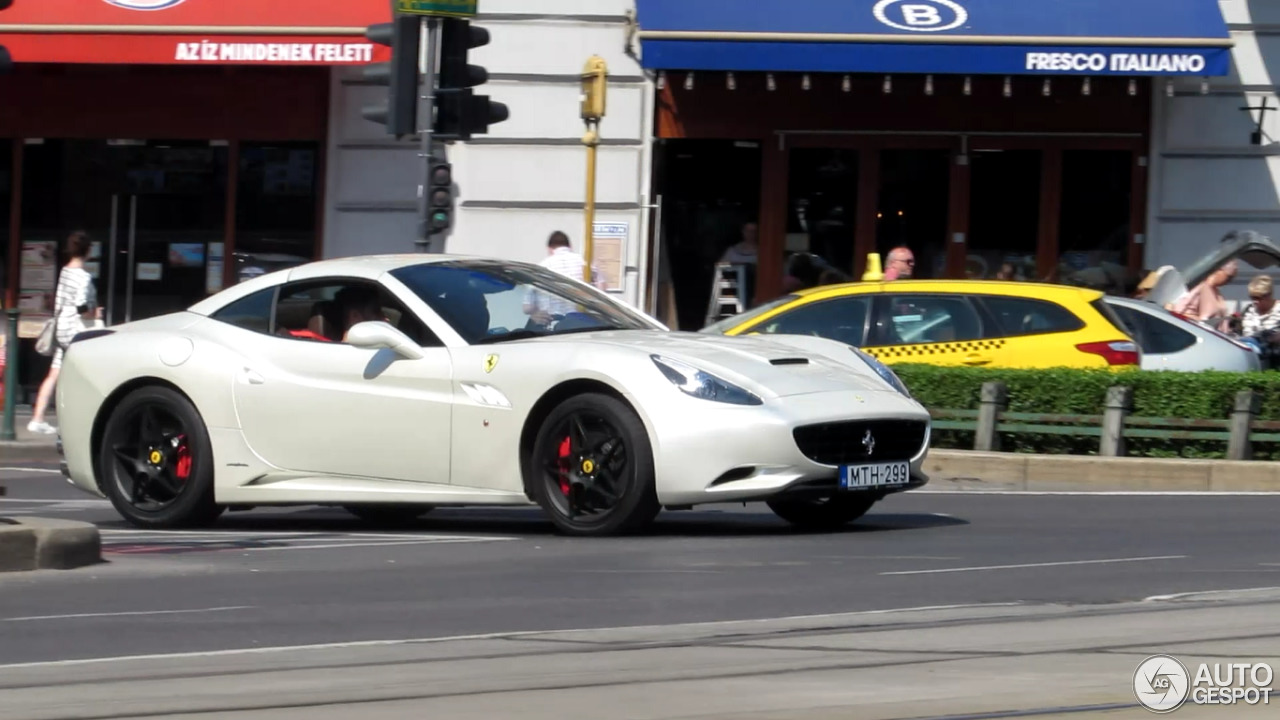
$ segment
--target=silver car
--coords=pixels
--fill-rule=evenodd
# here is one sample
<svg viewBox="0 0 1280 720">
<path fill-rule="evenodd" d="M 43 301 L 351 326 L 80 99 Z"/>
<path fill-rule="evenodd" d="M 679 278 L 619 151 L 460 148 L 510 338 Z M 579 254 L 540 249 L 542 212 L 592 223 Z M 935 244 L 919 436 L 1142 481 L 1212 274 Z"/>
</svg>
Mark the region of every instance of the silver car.
<svg viewBox="0 0 1280 720">
<path fill-rule="evenodd" d="M 1262 369 L 1260 356 L 1249 346 L 1205 325 L 1186 319 L 1150 302 L 1128 298 L 1108 296 L 1103 300 L 1124 325 L 1126 331 L 1142 349 L 1141 368 L 1147 370 L 1201 371 L 1206 370 L 1235 371 L 1258 371 Z"/>
</svg>

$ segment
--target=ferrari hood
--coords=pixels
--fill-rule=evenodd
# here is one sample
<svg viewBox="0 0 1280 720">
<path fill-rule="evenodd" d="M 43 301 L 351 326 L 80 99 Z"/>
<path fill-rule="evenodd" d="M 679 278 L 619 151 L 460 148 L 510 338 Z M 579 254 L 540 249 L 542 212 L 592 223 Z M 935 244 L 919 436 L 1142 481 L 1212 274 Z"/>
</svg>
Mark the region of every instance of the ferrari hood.
<svg viewBox="0 0 1280 720">
<path fill-rule="evenodd" d="M 852 350 L 837 343 L 818 339 L 810 344 L 807 338 L 797 338 L 798 345 L 783 340 L 758 337 L 741 337 L 679 332 L 649 331 L 618 331 L 545 338 L 548 342 L 558 340 L 597 343 L 624 347 L 681 361 L 729 381 L 779 396 L 788 396 L 822 392 L 845 391 L 897 393 L 868 370 L 864 371 Z"/>
</svg>

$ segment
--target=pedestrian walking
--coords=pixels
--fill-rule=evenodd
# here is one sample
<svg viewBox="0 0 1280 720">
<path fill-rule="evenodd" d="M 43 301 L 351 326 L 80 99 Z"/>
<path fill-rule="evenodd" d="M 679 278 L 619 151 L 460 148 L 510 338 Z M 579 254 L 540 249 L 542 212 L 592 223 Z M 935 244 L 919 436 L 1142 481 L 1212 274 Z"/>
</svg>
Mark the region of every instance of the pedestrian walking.
<svg viewBox="0 0 1280 720">
<path fill-rule="evenodd" d="M 583 281 L 586 262 L 582 256 L 573 250 L 567 234 L 561 231 L 555 231 L 549 237 L 547 245 L 548 257 L 542 260 L 539 265 L 575 280 Z M 576 311 L 578 307 L 563 298 L 552 297 L 531 287 L 524 302 L 524 313 L 529 315 L 533 324 L 543 327 L 548 326 L 553 319 Z M 593 285 L 603 291 L 604 287 L 603 278 L 597 267 L 593 267 L 592 274 Z"/>
<path fill-rule="evenodd" d="M 102 308 L 98 306 L 97 294 L 93 276 L 83 267 L 91 248 L 91 241 L 86 233 L 79 231 L 71 233 L 66 242 L 67 261 L 58 278 L 52 321 L 52 341 L 46 354 L 52 354 L 51 368 L 39 389 L 32 419 L 27 426 L 30 432 L 41 434 L 55 434 L 58 430 L 45 421 L 45 413 L 54 393 L 65 351 L 75 336 L 88 328 L 88 324 L 102 319 Z"/>
</svg>

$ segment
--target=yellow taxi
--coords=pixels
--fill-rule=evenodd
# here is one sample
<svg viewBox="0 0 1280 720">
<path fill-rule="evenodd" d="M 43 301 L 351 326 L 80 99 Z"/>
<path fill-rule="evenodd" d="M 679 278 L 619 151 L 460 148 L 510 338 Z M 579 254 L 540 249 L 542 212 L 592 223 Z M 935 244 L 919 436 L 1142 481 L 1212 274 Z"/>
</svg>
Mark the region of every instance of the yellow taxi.
<svg viewBox="0 0 1280 720">
<path fill-rule="evenodd" d="M 906 363 L 1003 368 L 1075 368 L 1139 366 L 1141 351 L 1103 300 L 1103 292 L 1070 286 L 994 280 L 899 280 L 890 282 L 868 282 L 823 286 L 794 293 L 705 327 L 701 332 L 731 335 L 764 334 L 804 334 L 830 338 L 860 348 L 887 364 Z"/>
</svg>

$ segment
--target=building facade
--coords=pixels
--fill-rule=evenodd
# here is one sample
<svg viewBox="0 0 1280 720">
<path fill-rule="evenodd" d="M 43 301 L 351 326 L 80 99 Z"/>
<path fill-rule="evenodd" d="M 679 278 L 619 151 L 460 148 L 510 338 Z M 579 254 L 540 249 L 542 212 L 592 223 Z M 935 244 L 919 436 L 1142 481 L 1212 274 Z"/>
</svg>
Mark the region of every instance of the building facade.
<svg viewBox="0 0 1280 720">
<path fill-rule="evenodd" d="M 904 245 L 914 250 L 917 276 L 1046 279 L 1122 290 L 1147 268 L 1188 264 L 1233 228 L 1280 234 L 1278 113 L 1245 108 L 1276 105 L 1280 4 L 1272 0 L 1132 0 L 1120 11 L 1104 0 L 1030 4 L 1013 0 L 751 0 L 481 0 L 478 21 L 493 39 L 471 55 L 492 77 L 481 91 L 510 106 L 510 119 L 469 143 L 450 146 L 460 203 L 446 251 L 537 261 L 552 230 L 563 230 L 582 248 L 586 161 L 578 109 L 580 69 L 592 54 L 605 58 L 610 71 L 608 113 L 602 125 L 593 248 L 616 296 L 684 330 L 706 321 L 715 264 L 731 245 L 759 236 L 751 299 L 766 300 L 799 285 L 861 277 L 869 254 Z M 386 57 L 362 36 L 367 25 L 390 19 L 386 0 L 318 4 L 289 0 L 41 0 L 0 12 L 0 43 L 10 48 L 18 69 L 0 79 L 0 268 L 6 305 L 23 308 L 23 384 L 33 388 L 47 364 L 27 347 L 47 313 L 58 263 L 57 244 L 71 229 L 86 228 L 99 243 L 92 264 L 113 323 L 177 309 L 250 273 L 316 258 L 414 250 L 417 187 L 425 174 L 415 138 L 395 142 L 360 114 L 381 89 L 363 84 L 360 67 Z"/>
</svg>

